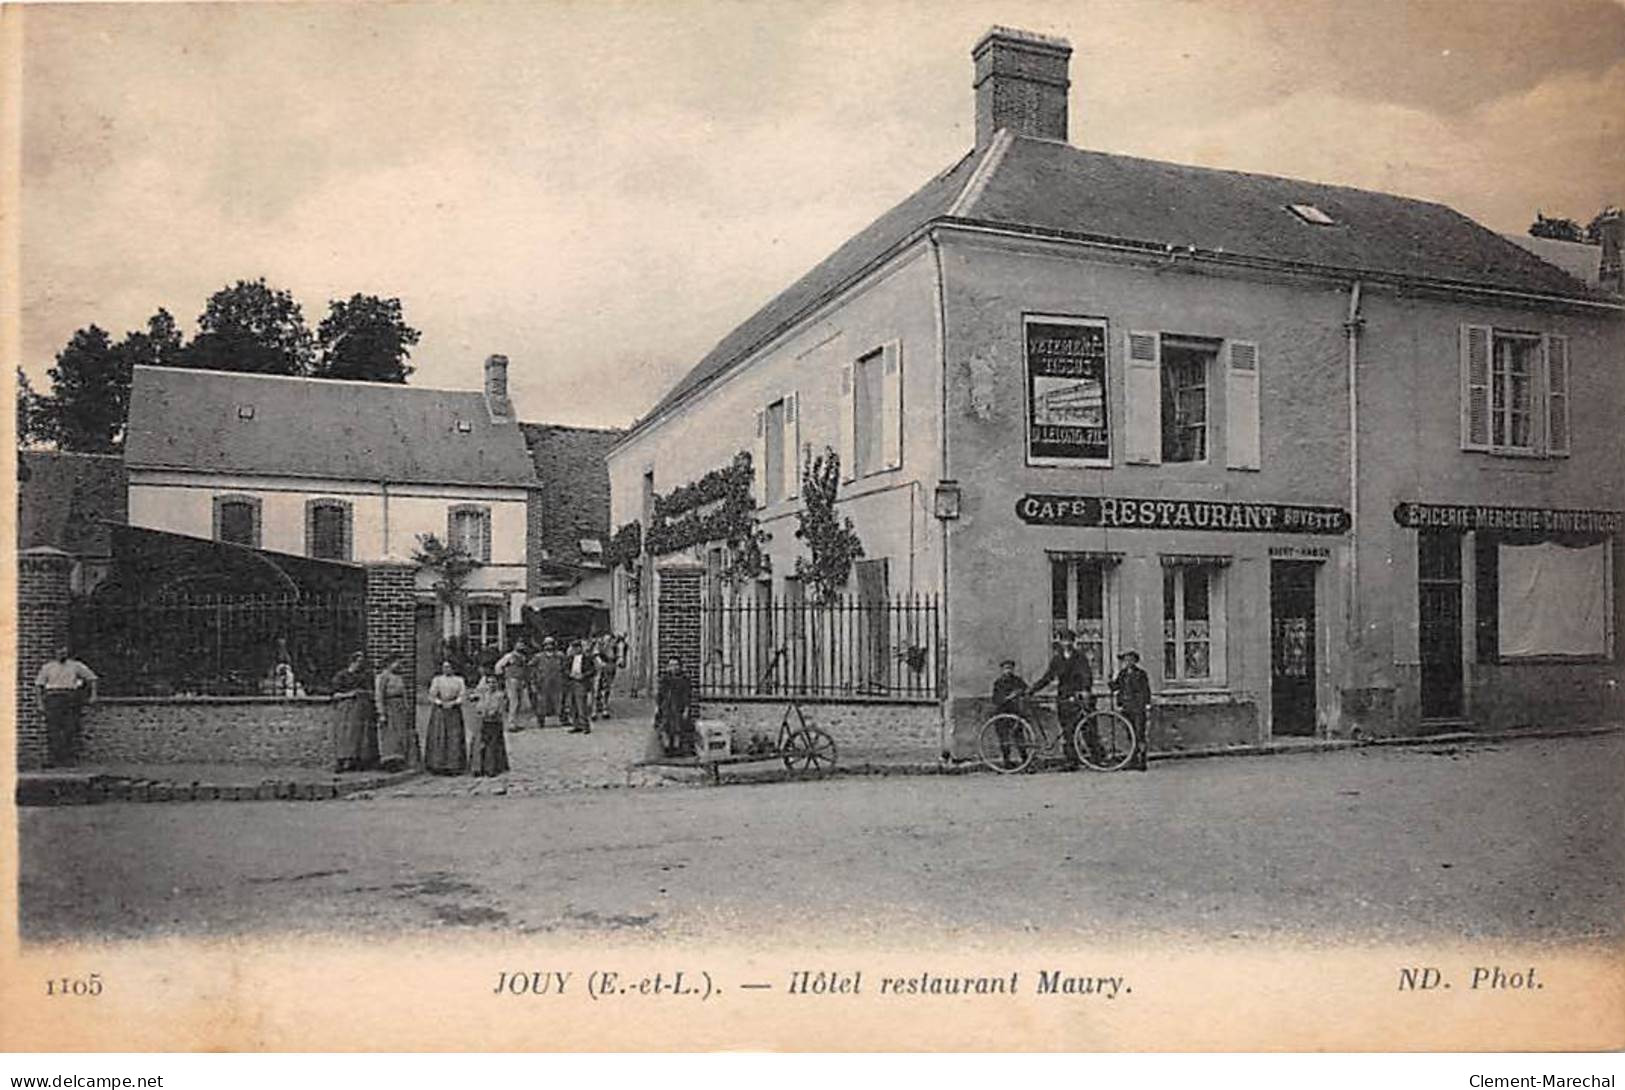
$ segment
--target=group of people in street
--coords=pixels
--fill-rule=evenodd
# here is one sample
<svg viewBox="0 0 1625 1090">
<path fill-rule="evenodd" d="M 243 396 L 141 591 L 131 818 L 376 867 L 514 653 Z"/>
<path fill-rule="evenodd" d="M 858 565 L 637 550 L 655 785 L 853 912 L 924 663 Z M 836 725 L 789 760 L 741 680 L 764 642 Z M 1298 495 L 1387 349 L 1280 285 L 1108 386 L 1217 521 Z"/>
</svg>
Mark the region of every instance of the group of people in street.
<svg viewBox="0 0 1625 1090">
<path fill-rule="evenodd" d="M 534 653 L 523 636 L 496 664 L 507 695 L 506 729 L 513 733 L 524 729 L 520 716 L 521 700 L 528 701 L 538 728 L 545 728 L 550 717 L 573 733 L 591 734 L 593 720 L 609 718 L 612 691 L 619 669 L 624 665 L 627 648 L 625 637 L 612 633 L 593 638 L 569 640 L 562 648 L 553 636 L 545 636 Z"/>
<path fill-rule="evenodd" d="M 390 772 L 421 768 L 436 774 L 490 776 L 510 770 L 503 728 L 507 713 L 506 693 L 494 667 L 483 667 L 480 682 L 470 690 L 448 659 L 441 664 L 440 671 L 429 684 L 430 715 L 421 745 L 416 732 L 414 692 L 402 672 L 405 661 L 402 656 L 391 656 L 376 675 L 368 675 L 364 652 L 356 651 L 333 679 L 335 771 L 340 773 L 375 768 Z M 471 723 L 464 715 L 465 704 L 473 712 Z"/>
<path fill-rule="evenodd" d="M 994 711 L 1017 711 L 1033 722 L 1039 721 L 1026 702 L 1054 682 L 1065 765 L 1072 770 L 1081 765 L 1075 745 L 1072 727 L 1095 709 L 1094 679 L 1092 666 L 1070 629 L 1057 633 L 1052 655 L 1043 674 L 1030 685 L 1017 673 L 1014 659 L 1005 659 L 991 691 Z M 1123 715 L 1134 726 L 1135 746 L 1128 768 L 1146 771 L 1150 697 L 1149 677 L 1139 665 L 1140 656 L 1132 649 L 1118 654 L 1119 670 L 1108 684 Z M 1084 743 L 1093 750 L 1099 745 L 1098 739 L 1085 730 Z"/>
</svg>

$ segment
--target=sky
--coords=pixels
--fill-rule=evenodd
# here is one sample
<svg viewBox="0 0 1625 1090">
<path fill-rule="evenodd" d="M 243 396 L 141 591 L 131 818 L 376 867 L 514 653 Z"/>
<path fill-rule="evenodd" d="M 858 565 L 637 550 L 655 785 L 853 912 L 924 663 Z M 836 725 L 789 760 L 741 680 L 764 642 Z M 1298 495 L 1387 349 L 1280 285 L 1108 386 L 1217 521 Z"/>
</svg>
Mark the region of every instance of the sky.
<svg viewBox="0 0 1625 1090">
<path fill-rule="evenodd" d="M 1625 205 L 1625 0 L 1102 0 L 897 3 L 538 0 L 531 3 L 33 5 L 22 10 L 21 185 L 21 353 L 36 386 L 74 330 L 94 322 L 119 336 L 165 306 L 190 334 L 209 294 L 235 280 L 262 277 L 297 296 L 313 329 L 331 300 L 358 292 L 397 297 L 422 338 L 413 353 L 414 385 L 477 388 L 487 354 L 506 353 L 522 419 L 625 427 L 730 329 L 870 221 L 966 153 L 973 140 L 970 46 L 995 22 L 1063 36 L 1072 41 L 1071 143 L 1091 149 L 1371 188 L 1445 202 L 1497 231 L 1525 231 L 1536 210 L 1586 221 L 1606 204 Z"/>
</svg>

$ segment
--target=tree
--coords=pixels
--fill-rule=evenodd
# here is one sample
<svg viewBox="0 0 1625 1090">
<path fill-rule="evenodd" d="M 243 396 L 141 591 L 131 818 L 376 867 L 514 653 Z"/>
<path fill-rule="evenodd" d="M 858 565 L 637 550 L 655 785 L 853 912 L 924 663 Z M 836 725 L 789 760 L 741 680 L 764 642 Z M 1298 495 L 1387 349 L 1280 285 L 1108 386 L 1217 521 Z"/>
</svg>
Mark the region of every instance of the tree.
<svg viewBox="0 0 1625 1090">
<path fill-rule="evenodd" d="M 286 290 L 270 288 L 262 277 L 254 281 L 241 281 L 212 295 L 198 319 L 199 334 L 184 351 L 184 364 L 191 367 L 265 374 L 309 375 L 314 361 L 314 344 L 299 304 Z"/>
<path fill-rule="evenodd" d="M 107 333 L 94 324 L 76 331 L 65 348 L 57 354 L 55 366 L 49 372 L 53 384 L 51 397 L 38 399 L 38 426 L 44 437 L 54 441 L 61 450 L 94 453 L 116 452 L 122 440 L 128 408 L 130 377 L 128 356 L 110 341 Z"/>
<path fill-rule="evenodd" d="M 1535 237 L 1575 242 L 1585 241 L 1584 232 L 1577 222 L 1571 219 L 1559 217 L 1548 218 L 1537 210 L 1536 221 L 1529 227 L 1528 234 Z"/>
<path fill-rule="evenodd" d="M 1602 233 L 1603 223 L 1605 219 L 1619 214 L 1619 210 L 1611 206 L 1605 206 L 1590 220 L 1585 229 L 1584 241 L 1596 245 L 1602 245 Z"/>
<path fill-rule="evenodd" d="M 20 367 L 16 369 L 17 387 L 17 442 L 20 447 L 27 447 L 50 441 L 54 438 L 49 425 L 47 404 L 48 399 L 34 390 L 25 372 Z"/>
<path fill-rule="evenodd" d="M 826 446 L 824 452 L 808 460 L 803 486 L 803 506 L 797 513 L 796 537 L 807 542 L 810 556 L 796 558 L 795 572 L 815 602 L 830 601 L 846 583 L 853 563 L 864 556 L 864 549 L 850 518 L 837 517 L 835 506 L 840 481 L 840 459 L 836 452 Z"/>
<path fill-rule="evenodd" d="M 351 379 L 404 384 L 414 368 L 407 362 L 411 349 L 420 340 L 420 332 L 404 323 L 401 303 L 398 298 L 385 299 L 357 293 L 347 301 L 331 300 L 329 313 L 317 327 L 316 339 L 319 353 L 314 374 L 319 378 Z"/>
<path fill-rule="evenodd" d="M 185 348 L 182 335 L 171 314 L 163 307 L 148 319 L 146 330 L 129 332 L 118 347 L 127 357 L 131 365 L 167 366 L 183 365 Z"/>
</svg>

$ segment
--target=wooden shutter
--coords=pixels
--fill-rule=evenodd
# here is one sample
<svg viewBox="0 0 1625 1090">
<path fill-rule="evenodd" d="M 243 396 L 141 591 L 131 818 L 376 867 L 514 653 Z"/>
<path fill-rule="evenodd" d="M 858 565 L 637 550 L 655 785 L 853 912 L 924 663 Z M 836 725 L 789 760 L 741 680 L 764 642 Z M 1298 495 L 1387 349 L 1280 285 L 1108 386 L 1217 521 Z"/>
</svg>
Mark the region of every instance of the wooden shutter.
<svg viewBox="0 0 1625 1090">
<path fill-rule="evenodd" d="M 1544 338 L 1546 382 L 1547 453 L 1554 456 L 1568 456 L 1570 452 L 1569 343 L 1566 335 L 1549 334 Z"/>
<path fill-rule="evenodd" d="M 855 366 L 851 362 L 842 365 L 840 384 L 839 417 L 839 455 L 842 481 L 852 481 L 855 475 Z"/>
<path fill-rule="evenodd" d="M 1490 380 L 1493 334 L 1492 327 L 1462 324 L 1459 343 L 1461 431 L 1460 444 L 1462 450 L 1490 450 Z"/>
<path fill-rule="evenodd" d="M 799 493 L 800 464 L 799 415 L 798 394 L 789 392 L 783 399 L 783 420 L 782 453 L 785 498 L 795 499 Z"/>
<path fill-rule="evenodd" d="M 1226 463 L 1228 468 L 1255 470 L 1261 468 L 1260 378 L 1258 344 L 1245 341 L 1232 341 L 1227 344 L 1226 388 Z"/>
<path fill-rule="evenodd" d="M 765 506 L 767 462 L 766 454 L 767 446 L 765 410 L 757 409 L 754 418 L 754 438 L 752 492 L 755 506 L 759 508 Z"/>
<path fill-rule="evenodd" d="M 1126 461 L 1137 464 L 1161 464 L 1161 384 L 1160 333 L 1131 331 L 1126 334 L 1125 402 L 1126 406 Z"/>
<path fill-rule="evenodd" d="M 900 468 L 902 462 L 902 376 L 900 342 L 894 341 L 883 347 L 881 452 L 881 468 L 890 469 Z"/>
</svg>

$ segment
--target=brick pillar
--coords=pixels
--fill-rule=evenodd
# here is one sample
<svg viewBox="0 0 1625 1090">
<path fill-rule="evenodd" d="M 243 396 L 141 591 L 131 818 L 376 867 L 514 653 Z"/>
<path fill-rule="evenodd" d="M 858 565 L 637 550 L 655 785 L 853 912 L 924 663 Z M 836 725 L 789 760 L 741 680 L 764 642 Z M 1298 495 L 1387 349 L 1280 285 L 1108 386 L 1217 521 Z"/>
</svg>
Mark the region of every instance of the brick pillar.
<svg viewBox="0 0 1625 1090">
<path fill-rule="evenodd" d="M 366 650 L 369 668 L 376 672 L 392 654 L 401 656 L 405 665 L 401 675 L 415 687 L 416 672 L 415 597 L 417 568 L 408 562 L 382 561 L 366 565 Z"/>
<path fill-rule="evenodd" d="M 44 767 L 48 753 L 44 717 L 34 685 L 39 669 L 69 637 L 69 580 L 73 559 L 66 553 L 50 547 L 36 547 L 19 554 L 18 587 L 17 767 L 20 771 Z"/>
<path fill-rule="evenodd" d="M 664 670 L 666 661 L 674 656 L 679 658 L 691 680 L 698 686 L 700 681 L 701 619 L 701 581 L 705 569 L 698 566 L 660 567 L 656 573 L 658 581 L 658 626 L 656 656 L 652 672 L 657 675 Z"/>
</svg>

